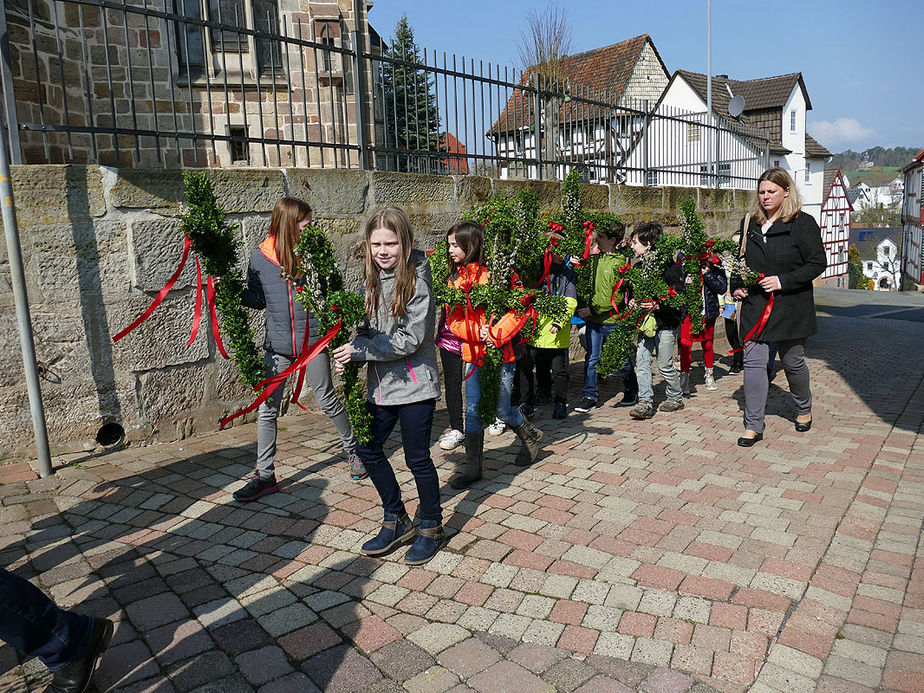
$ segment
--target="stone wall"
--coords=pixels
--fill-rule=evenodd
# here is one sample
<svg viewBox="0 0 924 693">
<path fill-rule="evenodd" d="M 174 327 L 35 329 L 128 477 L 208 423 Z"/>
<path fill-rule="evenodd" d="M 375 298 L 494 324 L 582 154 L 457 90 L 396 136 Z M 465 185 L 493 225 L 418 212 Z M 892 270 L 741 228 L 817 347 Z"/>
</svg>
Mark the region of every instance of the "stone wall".
<svg viewBox="0 0 924 693">
<path fill-rule="evenodd" d="M 150 319 L 130 335 L 115 345 L 110 337 L 136 318 L 178 265 L 183 239 L 177 220 L 183 201 L 181 171 L 68 165 L 14 166 L 13 182 L 50 438 L 55 453 L 92 448 L 99 429 L 108 422 L 120 423 L 131 441 L 172 440 L 215 427 L 218 419 L 250 401 L 231 364 L 218 355 L 205 320 L 193 344 L 186 346 L 194 302 L 195 268 L 190 262 L 172 291 Z M 412 218 L 420 247 L 431 248 L 465 208 L 486 201 L 493 193 L 512 194 L 526 184 L 537 189 L 545 211 L 557 210 L 561 193 L 559 183 L 504 181 L 472 176 L 439 176 L 346 170 L 290 169 L 216 169 L 208 171 L 220 202 L 240 226 L 243 242 L 242 271 L 252 248 L 263 238 L 274 201 L 285 194 L 300 197 L 312 204 L 318 223 L 333 238 L 341 265 L 352 281 L 359 281 L 360 262 L 348 259 L 350 249 L 360 241 L 363 221 L 373 208 L 387 203 L 404 207 Z M 32 444 L 32 433 L 5 248 L 0 258 L 0 416 L 5 434 L 0 442 L 0 459 L 24 453 Z M 629 224 L 652 218 L 676 229 L 676 204 L 692 190 L 608 186 L 584 186 L 585 206 L 617 211 Z M 728 233 L 742 215 L 747 199 L 742 192 L 696 190 L 710 233 Z M 261 316 L 254 314 L 254 325 L 259 327 Z"/>
</svg>

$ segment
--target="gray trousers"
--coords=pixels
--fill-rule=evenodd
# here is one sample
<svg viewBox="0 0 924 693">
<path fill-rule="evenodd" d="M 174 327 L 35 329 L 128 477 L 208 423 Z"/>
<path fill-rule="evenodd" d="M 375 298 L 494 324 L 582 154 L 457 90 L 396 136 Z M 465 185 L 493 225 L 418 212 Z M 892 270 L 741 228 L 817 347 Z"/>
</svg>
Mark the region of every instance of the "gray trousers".
<svg viewBox="0 0 924 693">
<path fill-rule="evenodd" d="M 769 343 L 755 342 L 748 342 L 744 350 L 744 376 L 745 410 L 744 419 L 745 429 L 763 433 L 766 402 L 769 389 L 769 380 L 767 370 L 770 347 Z M 778 351 L 795 405 L 797 416 L 811 413 L 812 401 L 809 372 L 805 359 L 805 339 L 777 341 Z"/>
<path fill-rule="evenodd" d="M 351 428 L 345 407 L 334 391 L 330 368 L 329 352 L 325 349 L 306 365 L 306 379 L 319 405 L 334 425 L 340 436 L 344 450 L 348 452 L 356 446 L 356 440 Z M 257 431 L 257 469 L 263 477 L 273 474 L 276 450 L 277 422 L 285 382 L 281 382 L 258 410 Z M 282 372 L 291 364 L 292 358 L 267 352 L 265 358 L 268 377 Z"/>
</svg>

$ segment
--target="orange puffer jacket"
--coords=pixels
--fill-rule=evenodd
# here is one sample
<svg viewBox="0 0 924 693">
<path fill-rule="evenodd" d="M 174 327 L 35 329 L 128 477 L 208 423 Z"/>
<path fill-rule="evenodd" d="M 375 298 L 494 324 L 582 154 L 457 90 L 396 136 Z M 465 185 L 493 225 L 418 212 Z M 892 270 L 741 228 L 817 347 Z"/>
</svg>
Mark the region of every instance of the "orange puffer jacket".
<svg viewBox="0 0 924 693">
<path fill-rule="evenodd" d="M 480 338 L 481 327 L 487 322 L 484 307 L 473 306 L 472 310 L 467 310 L 467 306 L 459 306 L 447 311 L 446 324 L 453 333 L 462 340 L 462 360 L 468 363 L 482 364 L 486 350 L 485 342 Z M 518 319 L 514 311 L 509 311 L 491 327 L 491 333 L 497 347 L 502 347 L 504 363 L 514 362 L 515 358 L 511 340 L 519 332 Z M 464 290 L 477 284 L 487 285 L 490 275 L 486 266 L 478 263 L 472 263 L 459 268 L 455 277 L 448 280 L 450 287 Z"/>
</svg>

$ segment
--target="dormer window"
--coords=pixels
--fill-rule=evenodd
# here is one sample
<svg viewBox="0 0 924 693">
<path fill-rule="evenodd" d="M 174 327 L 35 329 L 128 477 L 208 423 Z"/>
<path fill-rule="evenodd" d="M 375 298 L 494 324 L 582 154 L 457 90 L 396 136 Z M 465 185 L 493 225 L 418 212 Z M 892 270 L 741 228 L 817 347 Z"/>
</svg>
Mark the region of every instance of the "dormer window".
<svg viewBox="0 0 924 693">
<path fill-rule="evenodd" d="M 791 128 L 791 132 L 797 132 L 797 110 L 794 109 L 790 111 L 790 118 L 791 122 L 790 124 Z"/>
</svg>

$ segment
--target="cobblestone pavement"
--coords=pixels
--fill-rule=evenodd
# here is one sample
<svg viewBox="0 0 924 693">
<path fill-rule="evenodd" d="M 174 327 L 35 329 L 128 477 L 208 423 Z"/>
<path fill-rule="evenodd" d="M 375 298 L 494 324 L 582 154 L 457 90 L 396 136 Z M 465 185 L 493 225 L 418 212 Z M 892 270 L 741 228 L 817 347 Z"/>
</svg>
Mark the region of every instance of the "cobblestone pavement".
<svg viewBox="0 0 924 693">
<path fill-rule="evenodd" d="M 536 420 L 549 439 L 544 458 L 531 468 L 516 469 L 514 435 L 488 436 L 485 479 L 464 493 L 444 488 L 446 524 L 455 531 L 446 550 L 424 567 L 402 565 L 403 549 L 383 559 L 360 558 L 356 549 L 381 520 L 376 493 L 368 481 L 352 482 L 326 418 L 293 412 L 281 420 L 278 474 L 285 488 L 260 502 L 236 505 L 228 494 L 253 467 L 255 427 L 250 424 L 168 445 L 135 447 L 94 457 L 60 459 L 56 476 L 40 481 L 27 463 L 0 467 L 0 563 L 39 583 L 59 604 L 117 620 L 116 636 L 95 677 L 101 690 L 134 691 L 553 691 L 811 691 L 924 690 L 924 554 L 920 545 L 924 507 L 924 447 L 919 436 L 924 415 L 924 324 L 904 318 L 858 317 L 839 306 L 820 317 L 820 334 L 809 342 L 815 422 L 809 434 L 796 434 L 782 373 L 771 388 L 766 440 L 747 451 L 734 446 L 740 431 L 741 379 L 717 364 L 719 391 L 707 393 L 694 366 L 696 389 L 684 410 L 639 423 L 609 403 L 592 413 L 554 422 L 544 409 Z M 48 679 L 37 661 L 24 663 L 6 646 L 0 648 L 0 691 L 35 691 Z M 444 481 L 459 453 L 432 448 Z M 398 475 L 408 498 L 417 496 L 407 470 Z"/>
</svg>

